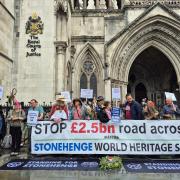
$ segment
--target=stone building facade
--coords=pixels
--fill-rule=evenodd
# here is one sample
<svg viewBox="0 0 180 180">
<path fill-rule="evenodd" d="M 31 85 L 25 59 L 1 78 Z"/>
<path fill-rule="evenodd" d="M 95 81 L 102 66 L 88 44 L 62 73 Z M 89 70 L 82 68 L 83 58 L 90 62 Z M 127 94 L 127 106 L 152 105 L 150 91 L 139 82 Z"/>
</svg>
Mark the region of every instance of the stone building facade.
<svg viewBox="0 0 180 180">
<path fill-rule="evenodd" d="M 3 88 L 5 92 L 3 98 L 0 100 L 3 101 L 6 97 L 6 93 L 10 92 L 12 83 L 13 63 L 13 58 L 14 60 L 13 53 L 14 55 L 13 50 L 14 45 L 13 41 L 14 37 L 14 25 L 15 21 L 14 10 L 14 5 L 13 1 L 9 0 L 0 0 L 0 84 Z"/>
<path fill-rule="evenodd" d="M 111 89 L 118 86 L 121 90 L 121 96 L 123 101 L 126 93 L 130 91 L 137 100 L 147 97 L 161 104 L 164 97 L 164 92 L 174 92 L 179 98 L 180 72 L 180 0 L 70 0 L 14 0 L 15 15 L 14 44 L 14 53 L 10 54 L 10 58 L 2 59 L 4 65 L 8 70 L 9 75 L 5 85 L 7 89 L 11 86 L 17 88 L 17 97 L 22 101 L 27 102 L 32 98 L 36 98 L 41 102 L 52 102 L 61 91 L 70 91 L 73 98 L 80 96 L 80 88 L 86 88 L 93 89 L 94 96 L 104 95 L 107 100 L 111 100 Z M 12 14 L 7 22 L 14 24 L 14 19 Z M 11 35 L 6 34 L 8 39 L 12 38 Z"/>
</svg>

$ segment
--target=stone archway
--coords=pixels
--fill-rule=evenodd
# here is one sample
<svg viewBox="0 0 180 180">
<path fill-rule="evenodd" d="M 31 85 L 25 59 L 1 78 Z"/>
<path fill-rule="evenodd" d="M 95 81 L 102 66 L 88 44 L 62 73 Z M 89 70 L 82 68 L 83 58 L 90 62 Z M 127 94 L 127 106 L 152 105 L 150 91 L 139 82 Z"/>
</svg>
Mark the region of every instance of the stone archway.
<svg viewBox="0 0 180 180">
<path fill-rule="evenodd" d="M 178 49 L 180 49 L 180 38 L 176 36 L 180 31 L 179 29 L 180 25 L 178 21 L 175 21 L 166 17 L 161 16 L 157 15 L 146 20 L 142 22 L 131 28 L 128 31 L 121 35 L 122 36 L 117 44 L 116 49 L 112 56 L 111 71 L 111 75 L 112 79 L 119 80 L 120 86 L 124 87 L 124 91 L 128 92 L 127 91 L 128 80 L 131 67 L 133 63 L 140 53 L 141 54 L 146 48 L 153 47 L 157 49 L 161 52 L 168 58 L 170 63 L 171 63 L 173 68 L 174 68 L 177 79 L 178 84 L 180 84 L 180 53 Z"/>
<path fill-rule="evenodd" d="M 135 88 L 135 100 L 140 103 L 141 103 L 141 102 L 143 98 L 147 98 L 147 90 L 144 84 L 142 83 L 140 83 L 136 85 Z"/>
<path fill-rule="evenodd" d="M 177 79 L 176 73 L 170 61 L 161 51 L 156 48 L 152 46 L 151 46 L 139 54 L 134 61 L 130 69 L 129 75 L 128 84 L 130 87 L 129 91 L 130 90 L 135 99 L 140 102 L 143 98 L 147 98 L 152 100 L 158 103 L 158 104 L 162 104 L 163 102 L 164 96 L 164 92 L 171 92 L 176 93 L 176 89 L 178 88 Z M 140 83 L 143 86 L 140 86 L 138 91 L 135 90 Z M 157 97 L 161 96 L 159 101 Z"/>
</svg>

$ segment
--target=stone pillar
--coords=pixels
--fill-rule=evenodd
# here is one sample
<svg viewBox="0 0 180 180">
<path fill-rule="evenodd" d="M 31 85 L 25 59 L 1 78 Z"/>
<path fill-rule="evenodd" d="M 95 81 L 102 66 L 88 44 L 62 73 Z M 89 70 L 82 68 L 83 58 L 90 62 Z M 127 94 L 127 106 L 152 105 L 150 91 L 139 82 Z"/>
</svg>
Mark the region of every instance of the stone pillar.
<svg viewBox="0 0 180 180">
<path fill-rule="evenodd" d="M 60 92 L 65 90 L 65 67 L 66 57 L 66 53 L 67 43 L 64 41 L 57 41 L 55 42 L 56 50 L 56 57 L 55 74 L 55 82 L 56 90 L 56 94 L 60 93 Z"/>
<path fill-rule="evenodd" d="M 99 9 L 99 0 L 96 0 L 96 9 Z"/>
<path fill-rule="evenodd" d="M 112 9 L 113 7 L 113 5 L 112 0 L 108 0 L 108 9 Z"/>
<path fill-rule="evenodd" d="M 71 68 L 71 89 L 70 93 L 71 95 L 71 99 L 73 96 L 73 85 L 74 71 L 72 67 Z M 73 46 L 71 46 L 71 64 L 72 66 L 72 62 L 74 61 L 74 56 L 76 52 L 76 48 Z"/>
<path fill-rule="evenodd" d="M 114 9 L 118 9 L 117 0 L 110 0 L 112 4 L 112 8 Z"/>
<path fill-rule="evenodd" d="M 94 0 L 89 0 L 88 3 L 87 9 L 95 9 Z"/>
<path fill-rule="evenodd" d="M 87 7 L 87 0 L 83 0 L 83 9 L 86 9 Z"/>
<path fill-rule="evenodd" d="M 100 9 L 107 9 L 105 0 L 100 0 L 100 4 L 99 5 Z"/>
<path fill-rule="evenodd" d="M 121 92 L 122 98 L 122 103 L 124 103 L 126 99 L 127 89 L 127 87 L 128 83 L 123 83 L 122 85 L 121 83 L 121 88 L 122 94 Z"/>
<path fill-rule="evenodd" d="M 111 80 L 110 79 L 106 79 L 105 82 L 105 99 L 109 101 L 111 101 Z"/>
<path fill-rule="evenodd" d="M 79 0 L 79 8 L 82 9 L 83 9 L 83 4 L 84 6 L 83 0 Z"/>
</svg>

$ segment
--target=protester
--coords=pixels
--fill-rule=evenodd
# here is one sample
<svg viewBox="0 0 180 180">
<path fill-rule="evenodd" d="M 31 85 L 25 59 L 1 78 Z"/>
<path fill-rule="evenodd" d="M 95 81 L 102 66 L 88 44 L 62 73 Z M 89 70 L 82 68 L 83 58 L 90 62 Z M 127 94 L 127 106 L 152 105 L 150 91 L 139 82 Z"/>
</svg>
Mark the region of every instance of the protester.
<svg viewBox="0 0 180 180">
<path fill-rule="evenodd" d="M 4 137 L 6 133 L 6 127 L 4 115 L 2 108 L 2 106 L 0 106 L 0 144 L 1 144 Z"/>
<path fill-rule="evenodd" d="M 92 104 L 94 109 L 97 105 L 97 102 L 96 97 L 93 97 Z"/>
<path fill-rule="evenodd" d="M 74 120 L 82 120 L 83 118 L 83 121 L 86 117 L 86 110 L 87 112 L 85 105 L 83 105 L 80 99 L 77 98 L 73 100 L 73 107 L 71 111 L 71 118 L 69 119 Z"/>
<path fill-rule="evenodd" d="M 131 120 L 139 120 L 143 119 L 142 112 L 142 108 L 140 104 L 133 99 L 131 94 L 127 94 L 126 97 L 127 102 L 125 104 L 125 119 L 129 120 L 133 119 Z"/>
<path fill-rule="evenodd" d="M 54 120 L 54 122 L 59 123 L 63 120 L 67 120 L 68 118 L 68 109 L 65 103 L 66 101 L 65 97 L 61 95 L 57 98 L 57 99 L 55 104 L 53 105 L 49 114 L 51 120 Z"/>
<path fill-rule="evenodd" d="M 96 110 L 97 119 L 101 121 L 99 122 L 106 123 L 111 119 L 111 114 L 110 109 L 111 107 L 110 102 L 106 101 L 108 102 L 105 102 L 103 97 L 101 96 L 100 95 L 97 99 L 97 103 Z"/>
<path fill-rule="evenodd" d="M 95 109 L 96 113 L 98 113 L 102 108 L 104 104 L 104 97 L 103 96 L 99 96 L 97 99 L 97 103 Z"/>
<path fill-rule="evenodd" d="M 68 120 L 71 120 L 73 107 L 73 103 L 72 102 L 68 102 L 67 106 L 68 110 Z"/>
<path fill-rule="evenodd" d="M 38 116 L 37 120 L 40 121 L 42 121 L 44 117 L 44 111 L 43 107 L 38 105 L 38 101 L 36 99 L 32 99 L 29 103 L 30 105 L 30 109 L 29 107 L 28 112 L 33 111 L 37 111 L 38 112 Z M 28 136 L 29 148 L 29 152 L 31 152 L 31 135 L 32 127 L 30 126 L 28 126 Z"/>
<path fill-rule="evenodd" d="M 14 105 L 14 106 L 13 110 L 9 111 L 7 118 L 7 120 L 10 125 L 10 133 L 12 137 L 11 156 L 12 155 L 18 155 L 20 152 L 21 137 L 22 135 L 21 127 L 21 123 L 25 118 L 25 112 L 21 109 L 21 105 Z"/>
<path fill-rule="evenodd" d="M 178 107 L 179 106 L 174 105 L 174 104 L 171 98 L 167 98 L 166 101 L 166 105 L 164 105 L 163 109 L 161 114 L 162 114 L 163 119 L 170 120 L 174 120 L 176 119 L 179 114 L 180 116 L 180 111 Z"/>
<path fill-rule="evenodd" d="M 93 120 L 97 117 L 95 117 L 95 112 L 93 108 L 92 104 L 88 104 L 86 107 L 86 118 L 84 119 L 89 120 Z"/>
<path fill-rule="evenodd" d="M 84 106 L 87 106 L 88 100 L 85 98 L 81 98 L 81 101 Z"/>
<path fill-rule="evenodd" d="M 32 99 L 29 103 L 30 103 L 30 109 L 29 107 L 28 112 L 31 111 L 38 111 L 38 121 L 39 121 L 43 120 L 44 116 L 44 112 L 43 107 L 38 105 L 38 101 L 36 99 Z"/>
<path fill-rule="evenodd" d="M 107 115 L 109 120 L 111 120 L 111 112 L 112 106 L 111 108 L 111 103 L 112 102 L 106 101 L 104 103 L 104 108 L 103 108 L 105 111 Z"/>
<path fill-rule="evenodd" d="M 158 119 L 159 112 L 157 110 L 155 106 L 154 102 L 150 101 L 149 100 L 145 106 L 144 105 L 143 111 L 145 119 L 150 120 L 154 120 Z"/>
<path fill-rule="evenodd" d="M 147 106 L 147 98 L 146 98 L 142 99 L 142 100 L 141 104 L 143 108 L 146 106 Z"/>
</svg>

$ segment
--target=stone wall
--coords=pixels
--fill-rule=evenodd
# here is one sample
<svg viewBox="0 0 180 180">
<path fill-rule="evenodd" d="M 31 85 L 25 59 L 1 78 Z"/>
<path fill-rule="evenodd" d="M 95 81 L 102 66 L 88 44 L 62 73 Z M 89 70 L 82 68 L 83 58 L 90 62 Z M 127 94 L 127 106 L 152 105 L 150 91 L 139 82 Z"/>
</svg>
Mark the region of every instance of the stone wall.
<svg viewBox="0 0 180 180">
<path fill-rule="evenodd" d="M 11 89 L 12 70 L 13 58 L 13 40 L 14 20 L 14 15 L 13 17 L 14 12 L 12 6 L 13 8 L 13 1 L 8 1 L 10 2 L 4 1 L 0 1 L 0 85 L 3 86 L 4 90 L 4 94 L 3 98 L 1 102 L 5 104 L 7 93 L 8 95 Z"/>
<path fill-rule="evenodd" d="M 48 103 L 54 99 L 55 93 L 54 95 L 55 89 L 55 47 L 54 43 L 55 39 L 55 31 L 54 4 L 51 0 L 33 0 L 29 1 L 23 1 L 20 11 L 21 11 L 20 24 L 19 48 L 18 63 L 18 68 L 17 77 L 18 81 L 17 85 L 18 93 L 18 99 L 27 103 L 30 99 L 35 98 L 39 101 L 44 103 L 44 101 Z M 41 47 L 36 49 L 36 52 L 42 54 L 39 56 L 31 56 L 25 57 L 27 56 L 27 52 L 31 52 L 31 48 L 27 47 L 28 40 L 31 40 L 30 34 L 26 34 L 25 28 L 29 17 L 34 13 L 36 13 L 41 19 L 44 24 L 43 34 L 38 34 L 37 36 Z"/>
</svg>

